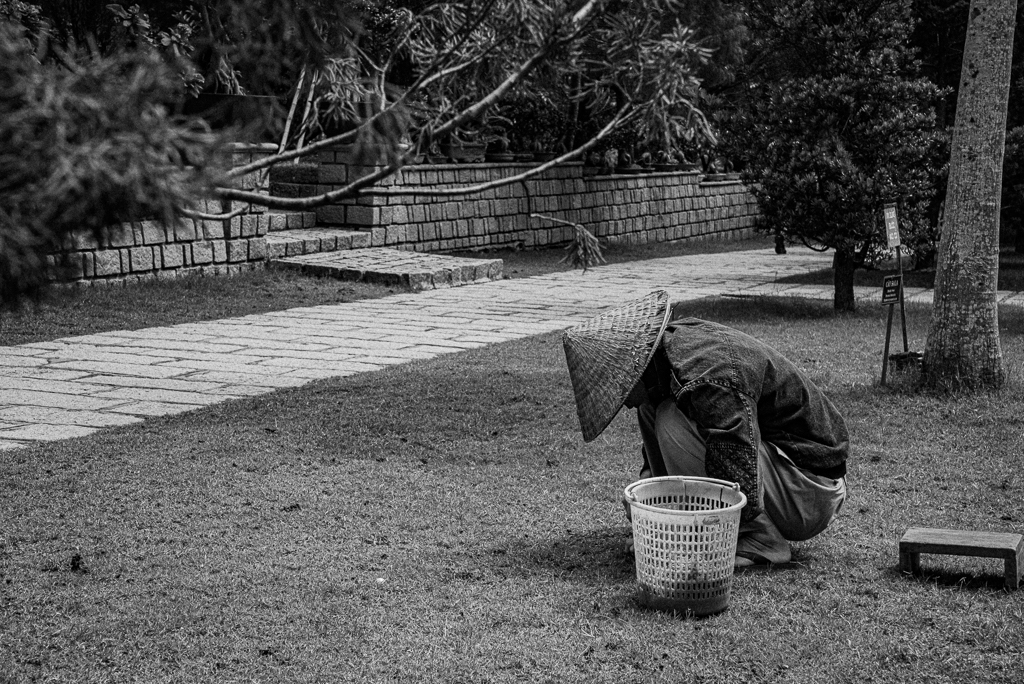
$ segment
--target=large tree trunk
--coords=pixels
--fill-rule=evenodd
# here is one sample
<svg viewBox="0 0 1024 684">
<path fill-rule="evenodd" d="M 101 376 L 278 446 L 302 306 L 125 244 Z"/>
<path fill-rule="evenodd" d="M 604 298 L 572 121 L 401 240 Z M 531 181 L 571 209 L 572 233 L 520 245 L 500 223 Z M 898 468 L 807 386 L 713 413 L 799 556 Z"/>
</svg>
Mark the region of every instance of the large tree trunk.
<svg viewBox="0 0 1024 684">
<path fill-rule="evenodd" d="M 833 260 L 834 282 L 834 310 L 851 312 L 855 310 L 854 274 L 859 262 L 856 254 L 853 250 L 842 248 L 836 248 Z"/>
<path fill-rule="evenodd" d="M 996 389 L 1006 381 L 999 339 L 996 293 L 998 272 L 1000 197 L 1016 0 L 972 0 L 965 48 L 952 145 L 946 204 L 940 238 L 934 304 L 924 357 L 925 382 L 930 387 L 949 390 L 964 389 Z"/>
</svg>

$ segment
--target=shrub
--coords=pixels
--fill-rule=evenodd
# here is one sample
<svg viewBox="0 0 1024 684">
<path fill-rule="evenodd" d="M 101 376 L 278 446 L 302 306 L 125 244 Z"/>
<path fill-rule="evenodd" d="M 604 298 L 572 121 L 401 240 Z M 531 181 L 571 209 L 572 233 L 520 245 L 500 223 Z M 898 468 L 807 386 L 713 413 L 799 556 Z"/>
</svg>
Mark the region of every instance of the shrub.
<svg viewBox="0 0 1024 684">
<path fill-rule="evenodd" d="M 912 24 L 906 0 L 889 0 L 865 6 L 851 0 L 812 3 L 801 0 L 784 0 L 773 12 L 760 16 L 758 49 L 765 65 L 738 111 L 728 122 L 729 155 L 747 168 L 747 179 L 758 183 L 753 190 L 762 213 L 762 229 L 795 240 L 836 249 L 836 309 L 853 309 L 853 270 L 887 254 L 880 213 L 884 202 L 898 203 L 902 238 L 909 251 L 930 254 L 937 238 L 933 200 L 941 182 L 943 137 L 935 131 L 934 102 L 941 92 L 932 83 L 916 76 L 917 65 L 906 43 Z"/>
<path fill-rule="evenodd" d="M 169 114 L 169 105 L 179 99 L 181 80 L 151 51 L 123 52 L 113 56 L 76 60 L 64 53 L 61 64 L 40 62 L 22 27 L 0 21 L 0 166 L 4 171 L 0 179 L 0 302 L 10 304 L 41 286 L 48 278 L 47 257 L 56 253 L 78 233 L 90 233 L 101 241 L 109 225 L 154 216 L 171 223 L 199 197 L 205 197 L 215 181 L 218 140 L 203 125 L 178 121 Z"/>
</svg>

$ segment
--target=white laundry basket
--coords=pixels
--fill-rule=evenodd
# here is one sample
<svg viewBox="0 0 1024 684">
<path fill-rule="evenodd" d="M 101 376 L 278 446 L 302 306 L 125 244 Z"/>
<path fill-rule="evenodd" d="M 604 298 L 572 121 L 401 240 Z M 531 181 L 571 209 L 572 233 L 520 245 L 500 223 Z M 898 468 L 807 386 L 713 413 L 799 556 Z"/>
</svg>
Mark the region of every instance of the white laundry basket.
<svg viewBox="0 0 1024 684">
<path fill-rule="evenodd" d="M 625 488 L 625 496 L 631 512 L 636 570 L 641 603 L 648 607 L 696 616 L 710 615 L 726 609 L 730 598 L 741 511 L 747 499 L 735 483 L 709 478 L 668 476 L 640 480 Z"/>
</svg>

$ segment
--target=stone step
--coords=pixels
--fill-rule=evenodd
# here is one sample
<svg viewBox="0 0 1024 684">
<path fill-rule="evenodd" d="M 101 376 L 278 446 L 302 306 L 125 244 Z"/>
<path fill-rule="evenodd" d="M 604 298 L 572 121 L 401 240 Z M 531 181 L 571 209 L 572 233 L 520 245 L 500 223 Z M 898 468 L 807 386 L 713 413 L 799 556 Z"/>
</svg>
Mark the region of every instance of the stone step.
<svg viewBox="0 0 1024 684">
<path fill-rule="evenodd" d="M 266 235 L 268 258 L 275 259 L 304 255 L 365 248 L 370 246 L 371 234 L 367 232 L 342 229 L 316 228 L 305 228 L 280 231 L 272 231 Z"/>
<path fill-rule="evenodd" d="M 503 262 L 499 259 L 476 259 L 379 247 L 304 254 L 270 259 L 270 267 L 298 269 L 308 274 L 333 277 L 343 280 L 356 281 L 398 286 L 412 290 L 439 289 L 501 279 L 503 274 Z"/>
<path fill-rule="evenodd" d="M 303 228 L 313 228 L 316 224 L 316 212 L 312 210 L 306 211 L 296 210 L 268 209 L 265 213 L 268 219 L 270 233 L 281 231 Z"/>
</svg>

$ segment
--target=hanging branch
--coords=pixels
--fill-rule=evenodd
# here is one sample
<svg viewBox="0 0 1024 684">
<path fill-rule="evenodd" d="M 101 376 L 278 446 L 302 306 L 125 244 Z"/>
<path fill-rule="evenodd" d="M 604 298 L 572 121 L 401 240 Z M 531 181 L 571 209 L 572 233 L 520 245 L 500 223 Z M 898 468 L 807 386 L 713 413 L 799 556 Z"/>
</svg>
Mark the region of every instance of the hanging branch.
<svg viewBox="0 0 1024 684">
<path fill-rule="evenodd" d="M 566 254 L 558 263 L 568 263 L 574 268 L 582 268 L 584 273 L 590 268 L 606 262 L 603 256 L 599 240 L 589 231 L 583 225 L 546 215 L 531 213 L 531 218 L 539 218 L 575 228 L 573 238 L 565 248 Z"/>
<path fill-rule="evenodd" d="M 452 116 L 447 122 L 435 129 L 424 131 L 432 138 L 441 137 L 478 118 L 491 107 L 554 51 L 578 38 L 601 8 L 605 0 L 590 0 L 567 21 L 558 25 L 553 35 L 522 63 L 502 82 L 477 102 Z M 457 53 L 466 38 L 464 32 L 456 42 L 434 60 L 399 97 L 352 130 L 311 143 L 300 150 L 294 150 L 270 156 L 230 170 L 229 177 L 237 177 L 304 156 L 328 147 L 354 141 L 361 132 L 376 126 L 383 117 L 404 106 L 438 78 L 458 72 L 476 61 L 476 58 L 450 67 L 442 67 L 443 62 Z M 263 204 L 264 196 L 260 196 L 259 204 Z"/>
<path fill-rule="evenodd" d="M 579 147 L 550 161 L 519 174 L 463 188 L 387 188 L 373 187 L 378 181 L 391 175 L 404 164 L 404 157 L 364 176 L 339 189 L 316 196 L 293 198 L 268 197 L 255 192 L 229 188 L 218 188 L 215 193 L 221 198 L 253 203 L 272 208 L 291 209 L 311 209 L 340 199 L 362 196 L 384 195 L 393 196 L 407 195 L 428 197 L 469 195 L 527 180 L 543 173 L 549 169 L 578 157 L 593 147 L 619 127 L 632 119 L 635 114 L 627 101 L 622 110 L 595 136 Z"/>
<path fill-rule="evenodd" d="M 578 158 L 615 131 L 650 114 L 651 103 L 633 98 L 635 87 L 627 93 L 616 72 L 595 80 L 583 90 L 614 106 L 615 111 L 607 125 L 597 134 L 576 148 L 550 161 L 515 175 L 464 187 L 376 187 L 378 182 L 392 175 L 409 161 L 418 148 L 409 147 L 362 176 L 330 192 L 304 197 L 275 197 L 231 187 L 221 187 L 216 190 L 217 197 L 279 209 L 306 210 L 352 197 L 375 196 L 455 197 L 474 194 L 533 178 L 556 166 Z M 539 38 L 531 53 L 518 56 L 521 61 L 487 92 L 448 111 L 447 117 L 424 124 L 419 130 L 420 145 L 449 135 L 482 116 L 551 55 L 581 37 L 596 14 L 604 8 L 605 0 L 588 0 L 570 20 L 565 17 L 548 35 Z M 302 148 L 265 158 L 230 170 L 229 178 L 259 170 L 338 144 L 353 142 L 366 132 L 386 123 L 387 119 L 424 92 L 425 85 L 465 68 L 474 61 L 475 55 L 471 49 L 462 63 L 450 63 L 461 51 L 446 47 L 441 53 L 429 56 L 437 71 L 423 70 L 414 83 L 352 129 L 344 133 L 315 141 Z M 683 115 L 699 117 L 697 128 L 702 129 L 700 112 L 683 96 Z M 661 65 L 661 53 L 657 58 L 651 57 L 641 64 L 646 70 L 665 71 L 661 68 L 653 69 L 652 64 Z M 654 94 L 659 100 L 668 98 L 669 92 L 655 83 Z M 677 43 L 690 35 L 685 32 L 673 34 Z M 460 34 L 456 44 L 462 45 L 467 36 Z M 673 94 L 685 95 L 685 88 Z M 692 85 L 692 78 L 683 85 Z"/>
<path fill-rule="evenodd" d="M 187 209 L 182 210 L 182 215 L 189 218 L 204 220 L 229 220 L 245 213 L 249 210 L 249 205 L 244 205 L 230 212 L 215 214 Z"/>
</svg>

